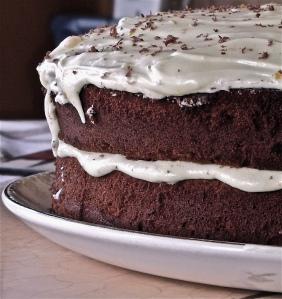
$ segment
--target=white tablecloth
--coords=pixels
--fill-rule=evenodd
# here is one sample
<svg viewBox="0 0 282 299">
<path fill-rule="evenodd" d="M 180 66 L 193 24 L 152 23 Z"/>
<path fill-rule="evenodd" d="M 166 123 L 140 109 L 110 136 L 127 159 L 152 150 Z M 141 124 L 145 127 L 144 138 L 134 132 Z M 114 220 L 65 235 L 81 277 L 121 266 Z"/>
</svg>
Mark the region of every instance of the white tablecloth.
<svg viewBox="0 0 282 299">
<path fill-rule="evenodd" d="M 50 145 L 51 137 L 49 129 L 46 120 L 40 120 L 24 121 L 20 120 L 14 121 L 6 121 L 0 120 L 0 159 L 1 161 L 28 154 L 45 150 L 50 149 Z"/>
<path fill-rule="evenodd" d="M 16 159 L 17 157 L 46 150 L 51 149 L 50 143 L 51 137 L 47 123 L 45 120 L 21 121 L 22 120 L 14 121 L 4 121 L 0 120 L 0 161 L 1 167 L 10 168 L 28 169 L 31 168 L 40 171 L 49 171 L 54 169 L 54 166 L 52 162 L 47 162 L 40 160 L 35 160 L 20 158 L 22 159 Z M 5 184 L 19 177 L 11 175 L 2 175 L 0 177 L 0 185 L 2 189 Z"/>
</svg>

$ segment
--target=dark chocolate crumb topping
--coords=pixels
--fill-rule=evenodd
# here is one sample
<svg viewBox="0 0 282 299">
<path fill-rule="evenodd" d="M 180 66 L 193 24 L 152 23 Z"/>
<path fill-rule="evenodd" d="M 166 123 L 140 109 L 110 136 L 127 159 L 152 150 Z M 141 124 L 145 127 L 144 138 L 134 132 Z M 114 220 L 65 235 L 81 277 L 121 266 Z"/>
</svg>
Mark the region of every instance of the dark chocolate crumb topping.
<svg viewBox="0 0 282 299">
<path fill-rule="evenodd" d="M 176 43 L 176 42 L 178 38 L 172 35 L 168 35 L 165 39 L 164 42 L 165 46 L 169 46 L 167 45 L 172 44 Z"/>
<path fill-rule="evenodd" d="M 264 52 L 262 53 L 258 53 L 262 55 L 259 56 L 259 59 L 267 59 L 269 57 L 269 53 L 268 52 Z"/>
</svg>

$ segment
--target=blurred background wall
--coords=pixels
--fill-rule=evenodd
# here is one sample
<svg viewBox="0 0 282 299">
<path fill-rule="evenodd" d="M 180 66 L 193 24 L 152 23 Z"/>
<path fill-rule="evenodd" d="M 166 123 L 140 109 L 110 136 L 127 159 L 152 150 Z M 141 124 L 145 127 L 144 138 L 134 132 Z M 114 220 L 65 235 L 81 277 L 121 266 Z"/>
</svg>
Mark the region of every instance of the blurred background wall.
<svg viewBox="0 0 282 299">
<path fill-rule="evenodd" d="M 0 119 L 16 119 L 41 118 L 44 116 L 43 109 L 43 96 L 35 67 L 43 58 L 47 50 L 51 50 L 55 45 L 51 30 L 50 24 L 56 15 L 69 15 L 91 16 L 106 20 L 105 23 L 110 22 L 113 16 L 114 12 L 117 13 L 114 0 L 50 0 L 46 1 L 36 0 L 1 0 L 0 7 L 0 34 L 1 52 L 0 59 L 1 63 L 0 76 Z M 174 9 L 183 5 L 188 1 L 166 0 L 168 1 L 150 0 L 119 0 L 119 5 L 127 5 L 127 9 L 133 2 L 138 6 L 136 12 L 145 12 L 144 7 L 149 7 L 148 3 L 156 1 L 163 4 L 159 5 L 160 9 L 170 8 Z M 217 4 L 222 5 L 246 3 L 258 4 L 271 2 L 254 0 L 249 1 L 213 0 L 191 0 L 189 4 L 193 7 L 203 7 Z M 118 11 L 129 11 L 123 7 Z M 282 0 L 271 1 L 282 3 Z M 153 3 L 155 8 L 157 3 Z"/>
<path fill-rule="evenodd" d="M 40 86 L 37 73 L 35 69 L 37 65 L 43 58 L 47 50 L 51 50 L 54 45 L 52 38 L 50 26 L 51 19 L 57 14 L 68 13 L 86 14 L 96 16 L 111 17 L 112 9 L 112 0 L 106 0 L 99 1 L 91 0 L 49 0 L 45 1 L 39 0 L 1 0 L 0 11 L 1 68 L 0 75 L 1 93 L 0 118 L 36 118 L 43 117 L 43 97 Z"/>
</svg>

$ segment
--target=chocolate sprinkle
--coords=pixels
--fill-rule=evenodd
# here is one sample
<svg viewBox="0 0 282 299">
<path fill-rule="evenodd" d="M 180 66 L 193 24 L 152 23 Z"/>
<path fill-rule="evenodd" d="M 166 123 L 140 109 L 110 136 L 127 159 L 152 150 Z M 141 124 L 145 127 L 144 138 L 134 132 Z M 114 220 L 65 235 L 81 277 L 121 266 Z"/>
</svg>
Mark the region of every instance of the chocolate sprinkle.
<svg viewBox="0 0 282 299">
<path fill-rule="evenodd" d="M 132 74 L 133 69 L 131 68 L 133 67 L 129 66 L 127 67 L 127 71 L 125 75 L 126 77 L 130 77 Z"/>
<path fill-rule="evenodd" d="M 140 54 L 144 53 L 148 53 L 149 52 L 148 48 L 144 48 L 140 50 L 139 53 L 142 53 Z"/>
<path fill-rule="evenodd" d="M 193 27 L 198 26 L 198 19 L 193 19 L 192 27 L 193 25 Z"/>
<path fill-rule="evenodd" d="M 110 36 L 115 37 L 115 39 L 118 35 L 116 28 L 116 26 L 112 26 L 110 30 Z"/>
<path fill-rule="evenodd" d="M 268 52 L 264 52 L 262 53 L 258 53 L 262 55 L 258 57 L 260 58 L 258 59 L 267 59 L 269 57 L 269 53 Z"/>
<path fill-rule="evenodd" d="M 89 50 L 87 51 L 90 52 L 99 52 L 95 46 L 91 46 Z"/>
<path fill-rule="evenodd" d="M 222 36 L 218 35 L 219 39 L 218 43 L 219 41 L 219 43 L 223 43 L 229 40 L 230 40 L 230 38 L 226 36 Z"/>
<path fill-rule="evenodd" d="M 165 46 L 169 46 L 167 45 L 172 44 L 176 43 L 176 42 L 178 38 L 172 35 L 168 35 L 165 39 L 164 42 Z"/>
</svg>

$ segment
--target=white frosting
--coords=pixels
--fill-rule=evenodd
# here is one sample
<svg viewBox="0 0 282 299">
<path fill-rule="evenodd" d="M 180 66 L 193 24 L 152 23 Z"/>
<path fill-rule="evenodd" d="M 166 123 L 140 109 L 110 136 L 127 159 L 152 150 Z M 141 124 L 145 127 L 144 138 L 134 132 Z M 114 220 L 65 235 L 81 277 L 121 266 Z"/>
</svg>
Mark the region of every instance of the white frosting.
<svg viewBox="0 0 282 299">
<path fill-rule="evenodd" d="M 190 162 L 176 161 L 158 161 L 128 160 L 125 156 L 117 154 L 94 153 L 80 150 L 59 140 L 58 157 L 73 157 L 77 159 L 85 171 L 90 175 L 96 177 L 103 176 L 117 170 L 135 178 L 151 182 L 158 183 L 163 182 L 173 184 L 183 180 L 192 179 L 202 179 L 209 180 L 216 179 L 233 187 L 248 192 L 264 192 L 282 189 L 282 171 L 275 171 L 259 170 L 248 168 L 236 168 L 225 166 L 210 164 L 202 164 Z"/>
<path fill-rule="evenodd" d="M 85 118 L 79 97 L 79 92 L 83 86 L 90 83 L 100 87 L 116 90 L 122 90 L 134 93 L 141 93 L 150 98 L 158 99 L 170 96 L 179 96 L 193 93 L 204 92 L 209 93 L 232 88 L 271 88 L 282 89 L 282 76 L 279 72 L 282 68 L 282 26 L 281 21 L 282 5 L 262 5 L 259 12 L 244 8 L 221 11 L 197 10 L 193 12 L 185 11 L 166 13 L 144 17 L 124 18 L 120 20 L 115 30 L 113 28 L 97 29 L 86 35 L 68 37 L 54 50 L 50 54 L 38 68 L 42 85 L 56 95 L 55 100 L 62 104 L 69 102 L 76 108 L 83 123 Z M 175 42 L 168 43 L 175 37 Z M 89 52 L 93 49 L 98 52 Z"/>
<path fill-rule="evenodd" d="M 50 92 L 51 91 L 47 89 L 47 91 L 45 97 L 44 105 L 45 115 L 51 132 L 52 140 L 51 144 L 53 152 L 53 154 L 56 156 L 57 153 L 58 141 L 59 143 L 58 136 L 60 130 L 58 121 L 56 113 L 56 109 L 51 97 Z"/>
<path fill-rule="evenodd" d="M 60 201 L 60 195 L 63 189 L 62 187 L 61 189 L 59 189 L 54 195 L 53 193 L 53 198 L 58 201 L 59 199 Z"/>
</svg>

